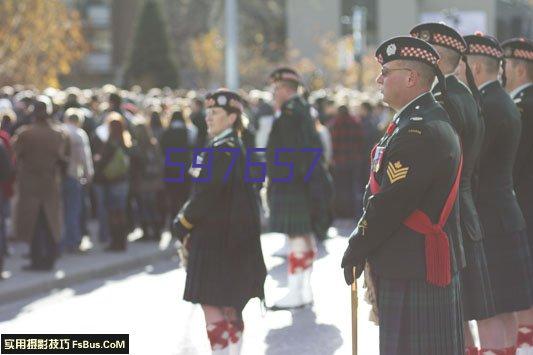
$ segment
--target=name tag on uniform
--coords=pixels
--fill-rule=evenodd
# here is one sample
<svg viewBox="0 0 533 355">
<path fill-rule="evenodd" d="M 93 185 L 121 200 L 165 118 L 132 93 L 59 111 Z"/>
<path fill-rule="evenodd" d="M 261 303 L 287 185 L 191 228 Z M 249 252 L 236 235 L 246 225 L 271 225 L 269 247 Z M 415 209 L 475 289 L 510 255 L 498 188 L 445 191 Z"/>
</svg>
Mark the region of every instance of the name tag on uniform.
<svg viewBox="0 0 533 355">
<path fill-rule="evenodd" d="M 379 171 L 381 163 L 385 149 L 385 147 L 383 147 L 377 146 L 374 152 L 373 158 L 372 156 L 371 167 L 372 171 L 375 172 Z"/>
</svg>

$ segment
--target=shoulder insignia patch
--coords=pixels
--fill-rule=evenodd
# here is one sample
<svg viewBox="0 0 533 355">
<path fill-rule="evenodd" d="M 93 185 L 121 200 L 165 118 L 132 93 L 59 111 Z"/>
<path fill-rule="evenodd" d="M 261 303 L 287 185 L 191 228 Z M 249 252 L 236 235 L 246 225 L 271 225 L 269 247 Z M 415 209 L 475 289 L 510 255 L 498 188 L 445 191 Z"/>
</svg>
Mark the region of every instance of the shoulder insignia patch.
<svg viewBox="0 0 533 355">
<path fill-rule="evenodd" d="M 411 117 L 410 120 L 413 121 L 421 121 L 424 119 L 421 117 Z"/>
<path fill-rule="evenodd" d="M 406 178 L 407 175 L 409 170 L 409 167 L 403 167 L 400 161 L 398 161 L 393 164 L 390 161 L 387 167 L 387 174 L 391 184 L 397 181 L 399 181 Z"/>
<path fill-rule="evenodd" d="M 409 128 L 408 133 L 413 133 L 421 135 L 422 133 L 422 131 L 418 129 L 410 129 Z"/>
</svg>

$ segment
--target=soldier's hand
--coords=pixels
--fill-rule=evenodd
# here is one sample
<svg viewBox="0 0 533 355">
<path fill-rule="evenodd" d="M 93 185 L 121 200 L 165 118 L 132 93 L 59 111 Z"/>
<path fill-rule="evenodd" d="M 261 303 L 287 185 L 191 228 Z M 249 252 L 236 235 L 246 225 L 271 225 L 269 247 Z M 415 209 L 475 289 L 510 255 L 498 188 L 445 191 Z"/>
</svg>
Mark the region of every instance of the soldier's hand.
<svg viewBox="0 0 533 355">
<path fill-rule="evenodd" d="M 364 268 L 365 259 L 360 256 L 356 253 L 355 248 L 353 244 L 354 239 L 352 237 L 342 259 L 341 266 L 344 270 L 344 274 L 345 280 L 348 285 L 351 285 L 354 281 L 353 271 L 353 267 L 356 267 L 356 273 L 355 277 L 357 278 L 361 275 Z"/>
<path fill-rule="evenodd" d="M 355 266 L 348 265 L 343 268 L 344 276 L 347 285 L 351 285 L 355 280 L 354 281 L 353 267 Z M 364 263 L 354 267 L 356 268 L 355 276 L 356 278 L 360 277 L 363 271 L 364 267 Z"/>
</svg>

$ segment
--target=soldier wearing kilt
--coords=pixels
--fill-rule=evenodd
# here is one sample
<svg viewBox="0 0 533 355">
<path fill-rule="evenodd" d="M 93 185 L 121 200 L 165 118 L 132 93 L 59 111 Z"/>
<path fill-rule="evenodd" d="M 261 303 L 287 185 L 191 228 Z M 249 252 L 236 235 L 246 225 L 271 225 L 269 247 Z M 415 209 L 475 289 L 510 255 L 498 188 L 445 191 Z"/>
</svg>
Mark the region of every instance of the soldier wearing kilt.
<svg viewBox="0 0 533 355">
<path fill-rule="evenodd" d="M 479 180 L 477 208 L 484 231 L 484 244 L 490 279 L 496 310 L 496 316 L 483 320 L 483 327 L 480 333 L 481 353 L 515 353 L 518 328 L 516 312 L 529 309 L 532 303 L 532 263 L 527 238 L 524 219 L 513 190 L 512 172 L 521 132 L 520 115 L 515 105 L 498 80 L 498 76 L 503 55 L 502 49 L 495 38 L 478 33 L 464 37 L 467 44 L 467 60 L 480 93 L 482 110 L 485 123 L 485 137 L 480 157 Z M 459 76 L 465 81 L 466 74 L 460 70 Z"/>
<path fill-rule="evenodd" d="M 531 163 L 533 159 L 533 42 L 523 38 L 515 38 L 502 43 L 502 48 L 504 52 L 505 62 L 504 70 L 506 79 L 505 87 L 518 108 L 521 116 L 522 129 L 514 166 L 513 176 L 515 192 L 526 222 L 530 254 L 533 255 L 533 167 Z M 533 310 L 519 313 L 519 329 L 517 345 L 521 347 L 533 347 Z"/>
<path fill-rule="evenodd" d="M 193 303 L 201 304 L 205 315 L 208 336 L 212 347 L 213 354 L 235 355 L 240 353 L 244 324 L 242 318 L 242 310 L 250 299 L 256 297 L 264 299 L 263 287 L 266 276 L 266 269 L 263 259 L 260 241 L 260 231 L 259 210 L 253 185 L 244 181 L 246 159 L 242 142 L 240 138 L 242 105 L 239 95 L 231 91 L 221 89 L 206 97 L 208 135 L 211 139 L 205 151 L 197 157 L 190 170 L 190 174 L 197 178 L 192 195 L 179 212 L 174 222 L 174 230 L 179 239 L 185 243 L 189 253 L 184 299 Z"/>
<path fill-rule="evenodd" d="M 347 284 L 353 283 L 352 267 L 356 267 L 358 277 L 366 264 L 365 278 L 372 281 L 380 327 L 380 353 L 390 355 L 459 355 L 464 353 L 463 324 L 460 283 L 458 274 L 463 258 L 456 198 L 458 194 L 462 163 L 462 157 L 459 139 L 445 110 L 435 99 L 430 91 L 436 74 L 443 89 L 443 100 L 448 103 L 443 75 L 437 65 L 440 56 L 430 44 L 414 37 L 396 37 L 383 42 L 376 51 L 376 58 L 382 66 L 381 74 L 377 79 L 385 102 L 397 112 L 385 134 L 372 152 L 370 179 L 365 196 L 365 209 L 362 217 L 351 236 L 341 264 Z"/>
<path fill-rule="evenodd" d="M 300 77 L 295 71 L 289 68 L 279 68 L 272 73 L 270 78 L 273 88 L 274 100 L 279 116 L 273 124 L 268 140 L 267 151 L 268 196 L 270 208 L 270 231 L 287 234 L 289 238 L 290 253 L 288 259 L 288 293 L 270 308 L 274 310 L 296 308 L 311 304 L 313 300 L 310 280 L 313 262 L 316 254 L 316 247 L 312 237 L 311 208 L 311 194 L 309 181 L 305 178 L 310 169 L 313 156 L 312 152 L 302 152 L 302 148 L 321 148 L 320 139 L 316 131 L 313 119 L 310 114 L 310 106 L 298 93 L 300 82 Z"/>
<path fill-rule="evenodd" d="M 477 178 L 477 165 L 484 137 L 484 122 L 480 112 L 479 103 L 479 94 L 469 67 L 464 67 L 468 77 L 468 87 L 461 83 L 454 74 L 460 64 L 465 65 L 467 44 L 456 30 L 442 23 L 424 23 L 413 28 L 410 32 L 412 36 L 425 40 L 435 48 L 440 56 L 439 67 L 445 76 L 446 87 L 452 108 L 446 108 L 453 125 L 460 137 L 463 156 L 463 166 L 460 184 L 459 199 L 460 222 L 466 261 L 466 267 L 461 270 L 460 275 L 462 290 L 463 309 L 465 322 L 464 330 L 465 332 L 466 354 L 477 354 L 468 321 L 486 319 L 495 315 L 495 310 L 482 237 L 482 231 L 475 203 L 473 185 Z M 437 84 L 432 91 L 438 101 L 442 99 L 441 85 Z M 479 322 L 481 328 L 483 323 Z M 484 329 L 479 330 L 483 333 Z"/>
</svg>

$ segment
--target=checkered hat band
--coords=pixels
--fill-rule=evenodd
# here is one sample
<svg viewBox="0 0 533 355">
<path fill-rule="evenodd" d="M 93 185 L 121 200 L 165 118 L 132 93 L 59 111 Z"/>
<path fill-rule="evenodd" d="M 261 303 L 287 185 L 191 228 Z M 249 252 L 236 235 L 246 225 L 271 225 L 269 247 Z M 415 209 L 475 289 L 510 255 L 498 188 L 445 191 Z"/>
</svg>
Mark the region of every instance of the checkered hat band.
<svg viewBox="0 0 533 355">
<path fill-rule="evenodd" d="M 382 54 L 378 54 L 377 59 L 378 63 L 383 64 L 383 58 Z"/>
<path fill-rule="evenodd" d="M 428 51 L 424 49 L 415 47 L 405 47 L 401 49 L 400 53 L 401 57 L 421 59 L 428 62 L 433 65 L 437 63 L 438 59 L 435 55 Z"/>
<path fill-rule="evenodd" d="M 438 33 L 435 33 L 433 37 L 433 41 L 437 44 L 441 44 L 455 49 L 462 53 L 466 50 L 466 48 L 462 42 L 453 37 Z"/>
<path fill-rule="evenodd" d="M 514 58 L 529 60 L 533 60 L 533 51 L 526 50 L 522 49 L 515 49 L 513 55 Z"/>
<path fill-rule="evenodd" d="M 235 99 L 230 99 L 228 103 L 224 105 L 219 105 L 215 99 L 211 97 L 211 98 L 206 99 L 205 104 L 206 108 L 219 107 L 225 108 L 230 107 L 234 108 L 242 112 L 243 111 L 243 107 L 242 103 Z"/>
<path fill-rule="evenodd" d="M 469 53 L 472 54 L 482 54 L 492 56 L 498 58 L 502 58 L 503 54 L 501 51 L 496 48 L 489 46 L 481 44 L 470 44 L 469 47 Z"/>
</svg>

